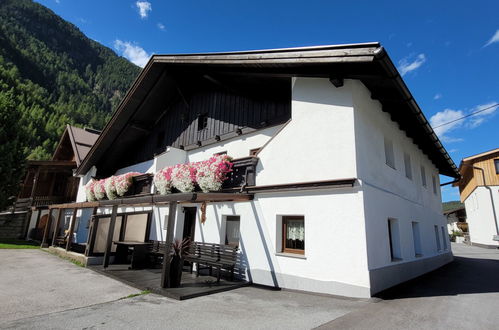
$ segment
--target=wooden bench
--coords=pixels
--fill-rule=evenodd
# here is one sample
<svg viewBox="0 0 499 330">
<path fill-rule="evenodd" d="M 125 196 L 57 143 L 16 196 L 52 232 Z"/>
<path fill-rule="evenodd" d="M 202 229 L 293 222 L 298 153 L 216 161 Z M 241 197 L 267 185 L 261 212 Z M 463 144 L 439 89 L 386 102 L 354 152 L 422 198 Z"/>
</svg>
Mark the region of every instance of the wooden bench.
<svg viewBox="0 0 499 330">
<path fill-rule="evenodd" d="M 158 259 L 163 258 L 164 254 L 165 246 L 165 242 L 163 241 L 157 241 L 153 240 L 149 242 L 153 243 L 151 244 L 153 245 L 149 246 L 148 253 L 152 258 L 154 262 L 155 263 L 156 263 Z"/>
<path fill-rule="evenodd" d="M 190 249 L 189 255 L 183 259 L 191 263 L 191 274 L 193 269 L 193 265 L 197 263 L 197 270 L 196 275 L 199 276 L 200 265 L 206 266 L 210 272 L 210 277 L 212 274 L 212 269 L 214 266 L 217 270 L 217 282 L 220 281 L 221 270 L 224 269 L 231 272 L 231 280 L 234 280 L 234 269 L 236 264 L 238 253 L 238 248 L 233 246 L 209 243 L 193 242 Z"/>
</svg>

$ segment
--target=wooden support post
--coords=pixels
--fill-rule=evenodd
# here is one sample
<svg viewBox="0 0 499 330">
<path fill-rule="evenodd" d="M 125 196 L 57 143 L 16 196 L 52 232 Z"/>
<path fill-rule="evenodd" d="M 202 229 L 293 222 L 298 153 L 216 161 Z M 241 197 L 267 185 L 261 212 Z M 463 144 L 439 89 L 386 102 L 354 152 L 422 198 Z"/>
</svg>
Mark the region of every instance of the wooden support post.
<svg viewBox="0 0 499 330">
<path fill-rule="evenodd" d="M 43 236 L 41 244 L 42 249 L 43 248 L 47 248 L 48 246 L 47 239 L 49 235 L 50 230 L 52 223 L 52 217 L 53 209 L 49 209 L 48 218 L 45 225 Z"/>
<path fill-rule="evenodd" d="M 89 256 L 93 248 L 93 244 L 95 233 L 95 219 L 94 217 L 97 213 L 98 208 L 94 206 L 93 211 L 90 220 L 85 250 L 85 256 Z"/>
<path fill-rule="evenodd" d="M 116 220 L 117 215 L 118 205 L 113 205 L 112 209 L 112 213 L 109 225 L 109 227 L 107 235 L 106 247 L 104 256 L 103 267 L 107 268 L 109 264 L 109 260 L 111 251 L 112 242 Z"/>
<path fill-rule="evenodd" d="M 169 287 L 168 279 L 170 271 L 170 260 L 171 248 L 173 241 L 173 233 L 176 215 L 176 210 L 177 204 L 176 200 L 169 203 L 169 205 L 167 226 L 167 230 L 165 244 L 162 269 L 161 286 L 163 288 Z"/>
<path fill-rule="evenodd" d="M 37 184 L 38 182 L 40 171 L 40 166 L 38 166 L 36 170 L 35 175 L 33 180 L 33 184 L 31 193 L 30 197 L 33 198 L 34 198 L 36 191 Z"/>
<path fill-rule="evenodd" d="M 76 217 L 78 208 L 74 208 L 73 211 L 71 220 L 67 237 L 66 250 L 67 251 L 69 251 L 71 247 L 74 230 L 75 225 L 76 221 Z"/>
<path fill-rule="evenodd" d="M 65 210 L 65 209 L 60 208 L 59 211 L 58 215 L 54 228 L 54 230 L 52 242 L 52 246 L 56 246 L 56 241 L 59 229 L 61 219 L 63 214 Z"/>
</svg>

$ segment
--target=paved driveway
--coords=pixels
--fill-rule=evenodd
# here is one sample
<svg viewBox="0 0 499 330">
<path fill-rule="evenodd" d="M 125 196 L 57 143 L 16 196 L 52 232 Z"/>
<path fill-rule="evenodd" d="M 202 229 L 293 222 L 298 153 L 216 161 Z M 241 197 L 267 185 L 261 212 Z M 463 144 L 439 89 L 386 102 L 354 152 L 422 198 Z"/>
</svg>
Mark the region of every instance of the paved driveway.
<svg viewBox="0 0 499 330">
<path fill-rule="evenodd" d="M 41 329 L 157 329 L 161 328 L 228 329 L 236 328 L 249 329 L 308 329 L 320 326 L 326 329 L 496 329 L 499 322 L 499 251 L 483 249 L 461 245 L 453 245 L 456 261 L 432 273 L 383 293 L 382 300 L 369 302 L 284 291 L 272 291 L 249 287 L 184 301 L 177 301 L 151 294 L 103 303 L 126 295 L 134 290 L 112 280 L 57 259 L 40 251 L 23 252 L 32 254 L 26 260 L 16 261 L 17 271 L 3 271 L 4 266 L 13 267 L 0 255 L 0 277 L 11 273 L 22 276 L 28 266 L 31 271 L 39 274 L 27 274 L 21 283 L 30 283 L 40 278 L 39 285 L 32 284 L 27 288 L 14 289 L 8 287 L 0 280 L 0 293 L 8 290 L 11 301 L 26 314 L 20 314 L 10 307 L 11 313 L 4 314 L 4 308 L 10 306 L 1 296 L 0 303 L 0 328 Z M 60 276 L 62 272 L 23 264 L 34 257 L 38 259 L 52 259 L 60 267 L 66 267 L 67 275 L 75 278 L 71 286 L 62 286 L 70 292 L 64 296 L 71 304 L 67 306 L 58 305 L 41 307 L 39 301 L 30 305 L 35 307 L 36 315 L 31 312 L 30 306 L 23 306 L 24 295 L 33 295 L 38 286 L 53 280 L 44 277 Z M 50 296 L 59 297 L 62 293 L 53 287 L 55 291 L 36 294 L 51 302 L 61 301 Z M 96 285 L 98 289 L 92 288 L 92 292 L 98 291 L 101 303 L 90 300 L 93 295 L 88 295 L 88 289 Z M 11 321 L 5 322 L 4 315 L 10 315 Z M 15 278 L 11 275 L 10 283 L 15 284 Z M 116 289 L 108 290 L 108 286 Z M 109 292 L 116 290 L 120 293 Z"/>
<path fill-rule="evenodd" d="M 455 261 L 429 274 L 385 292 L 381 296 L 383 300 L 334 320 L 322 326 L 322 329 L 467 329 L 499 329 L 499 251 L 473 247 L 462 244 L 453 244 L 452 248 L 455 256 Z"/>
<path fill-rule="evenodd" d="M 115 300 L 133 293 L 138 293 L 136 289 L 98 274 L 88 269 L 77 266 L 41 250 L 18 250 L 0 249 L 0 325 L 3 322 L 92 305 Z"/>
</svg>

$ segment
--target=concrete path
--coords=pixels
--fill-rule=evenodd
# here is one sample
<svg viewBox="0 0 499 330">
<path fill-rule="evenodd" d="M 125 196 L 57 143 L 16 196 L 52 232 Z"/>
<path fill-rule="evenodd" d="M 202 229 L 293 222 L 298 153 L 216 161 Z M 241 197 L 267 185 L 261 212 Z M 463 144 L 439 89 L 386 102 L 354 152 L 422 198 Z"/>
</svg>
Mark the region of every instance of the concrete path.
<svg viewBox="0 0 499 330">
<path fill-rule="evenodd" d="M 0 327 L 3 322 L 87 306 L 115 300 L 139 292 L 136 289 L 98 274 L 88 269 L 80 267 L 41 250 L 24 249 L 0 249 Z"/>
<path fill-rule="evenodd" d="M 454 262 L 441 268 L 436 271 L 385 292 L 380 296 L 383 300 L 334 320 L 322 326 L 321 329 L 476 329 L 499 329 L 499 250 L 491 250 L 454 243 L 452 247 L 455 258 Z"/>
<path fill-rule="evenodd" d="M 456 261 L 432 273 L 383 293 L 381 301 L 363 301 L 284 291 L 273 291 L 249 287 L 184 301 L 177 301 L 151 294 L 125 299 L 115 300 L 135 291 L 117 282 L 38 251 L 9 252 L 19 254 L 20 259 L 10 256 L 10 262 L 6 262 L 4 251 L 0 251 L 0 293 L 8 295 L 0 297 L 0 328 L 13 329 L 165 329 L 233 329 L 307 329 L 318 327 L 331 329 L 496 329 L 499 319 L 499 251 L 482 249 L 463 245 L 453 245 Z M 58 266 L 52 268 L 42 266 L 48 261 Z M 31 299 L 33 295 L 46 300 L 46 304 L 40 303 L 40 299 Z M 72 278 L 70 284 L 64 284 L 64 279 Z M 67 301 L 67 306 L 61 306 L 60 301 Z M 45 262 L 32 261 L 33 257 Z M 7 284 L 3 280 L 4 276 L 8 279 Z M 24 306 L 24 300 L 31 301 Z M 49 288 L 44 291 L 38 287 Z"/>
</svg>

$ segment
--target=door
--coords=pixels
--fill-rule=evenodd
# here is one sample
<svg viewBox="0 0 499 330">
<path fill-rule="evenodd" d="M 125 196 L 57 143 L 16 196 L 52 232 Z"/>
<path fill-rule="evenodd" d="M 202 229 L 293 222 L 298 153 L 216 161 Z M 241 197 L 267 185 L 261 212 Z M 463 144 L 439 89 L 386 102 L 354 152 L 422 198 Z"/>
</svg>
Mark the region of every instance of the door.
<svg viewBox="0 0 499 330">
<path fill-rule="evenodd" d="M 195 228 L 196 218 L 197 208 L 195 207 L 184 207 L 184 223 L 182 239 L 188 238 L 192 241 L 194 241 L 195 233 Z"/>
</svg>

